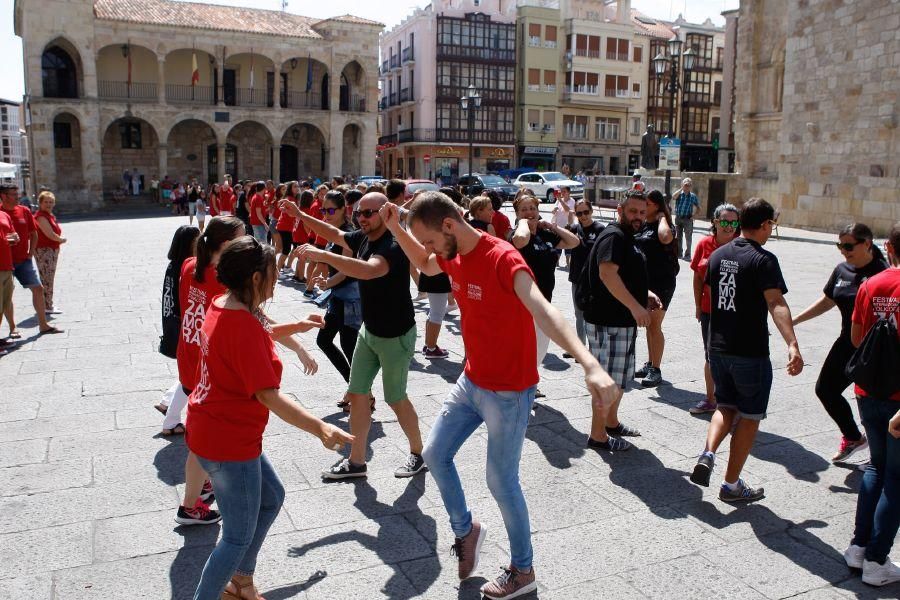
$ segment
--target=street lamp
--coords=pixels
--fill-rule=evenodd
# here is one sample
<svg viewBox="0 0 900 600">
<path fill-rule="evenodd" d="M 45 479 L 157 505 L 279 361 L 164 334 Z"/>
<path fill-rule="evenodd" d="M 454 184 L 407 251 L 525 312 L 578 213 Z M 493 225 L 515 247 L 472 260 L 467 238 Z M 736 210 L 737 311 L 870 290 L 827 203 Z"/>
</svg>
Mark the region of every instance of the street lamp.
<svg viewBox="0 0 900 600">
<path fill-rule="evenodd" d="M 467 113 L 469 150 L 468 157 L 469 175 L 473 174 L 473 136 L 475 117 L 475 111 L 481 107 L 481 97 L 476 90 L 474 85 L 470 85 L 465 96 L 460 98 L 461 109 Z"/>
<path fill-rule="evenodd" d="M 669 71 L 669 81 L 666 88 L 669 93 L 669 113 L 667 138 L 674 138 L 674 116 L 675 98 L 679 89 L 684 90 L 686 86 L 688 74 L 694 67 L 695 52 L 691 48 L 681 53 L 682 41 L 675 35 L 666 43 L 667 49 L 667 55 L 659 54 L 652 60 L 654 71 L 658 78 L 662 78 L 668 67 Z M 667 201 L 671 199 L 671 171 L 667 169 L 665 176 L 665 193 Z M 679 85 L 678 76 L 679 62 L 684 71 L 685 85 Z"/>
</svg>

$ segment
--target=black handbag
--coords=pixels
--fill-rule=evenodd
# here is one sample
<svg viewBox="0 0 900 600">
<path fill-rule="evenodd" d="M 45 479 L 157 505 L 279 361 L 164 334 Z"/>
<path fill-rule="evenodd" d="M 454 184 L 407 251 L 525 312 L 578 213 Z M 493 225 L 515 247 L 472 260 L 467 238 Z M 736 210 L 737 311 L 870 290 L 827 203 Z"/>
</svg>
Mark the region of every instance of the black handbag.
<svg viewBox="0 0 900 600">
<path fill-rule="evenodd" d="M 879 318 L 866 335 L 849 360 L 845 370 L 847 376 L 871 397 L 885 399 L 900 391 L 900 340 L 897 328 L 891 319 Z"/>
</svg>

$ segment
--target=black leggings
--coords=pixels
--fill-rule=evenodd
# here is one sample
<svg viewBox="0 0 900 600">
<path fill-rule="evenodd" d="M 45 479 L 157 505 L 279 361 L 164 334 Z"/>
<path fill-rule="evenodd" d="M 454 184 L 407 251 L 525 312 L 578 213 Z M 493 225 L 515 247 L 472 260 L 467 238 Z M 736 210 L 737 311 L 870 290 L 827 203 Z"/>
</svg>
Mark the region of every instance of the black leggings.
<svg viewBox="0 0 900 600">
<path fill-rule="evenodd" d="M 839 427 L 843 436 L 849 440 L 856 441 L 861 440 L 861 434 L 854 418 L 851 407 L 842 392 L 852 383 L 845 373 L 845 368 L 855 349 L 848 336 L 841 336 L 835 341 L 822 366 L 815 388 L 815 392 L 829 415 Z"/>
<path fill-rule="evenodd" d="M 293 231 L 277 231 L 280 237 L 282 242 L 281 254 L 285 256 L 290 255 L 293 245 Z"/>
<path fill-rule="evenodd" d="M 325 326 L 319 330 L 316 340 L 318 346 L 347 382 L 349 382 L 350 374 L 350 366 L 358 335 L 358 330 L 344 325 L 344 315 L 343 302 L 335 298 L 331 298 L 329 309 L 324 318 Z M 334 339 L 339 333 L 341 350 L 335 346 Z"/>
</svg>

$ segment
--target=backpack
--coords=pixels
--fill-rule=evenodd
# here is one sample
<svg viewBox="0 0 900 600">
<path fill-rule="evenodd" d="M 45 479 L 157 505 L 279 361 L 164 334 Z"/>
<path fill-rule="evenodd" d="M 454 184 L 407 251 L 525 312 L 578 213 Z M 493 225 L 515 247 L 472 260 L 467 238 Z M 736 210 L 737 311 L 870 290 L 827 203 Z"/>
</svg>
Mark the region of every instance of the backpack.
<svg viewBox="0 0 900 600">
<path fill-rule="evenodd" d="M 897 328 L 893 321 L 882 317 L 873 325 L 851 357 L 845 369 L 845 374 L 871 397 L 886 399 L 900 390 L 900 371 L 897 367 L 900 363 L 900 340 Z"/>
<path fill-rule="evenodd" d="M 595 303 L 595 297 L 594 292 L 600 284 L 599 275 L 599 265 L 596 259 L 598 237 L 595 241 L 583 266 L 581 271 L 576 279 L 573 294 L 573 300 L 577 308 L 583 312 L 588 312 L 592 310 Z"/>
</svg>

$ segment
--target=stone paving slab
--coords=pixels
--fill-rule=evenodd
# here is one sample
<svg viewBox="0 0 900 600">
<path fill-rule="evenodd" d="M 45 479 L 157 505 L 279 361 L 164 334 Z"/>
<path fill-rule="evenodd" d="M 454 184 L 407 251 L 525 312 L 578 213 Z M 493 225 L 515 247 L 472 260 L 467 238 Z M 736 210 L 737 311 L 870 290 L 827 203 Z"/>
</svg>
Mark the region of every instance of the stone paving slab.
<svg viewBox="0 0 900 600">
<path fill-rule="evenodd" d="M 783 373 L 785 350 L 772 326 L 772 354 L 776 369 L 770 410 L 745 471 L 752 483 L 766 485 L 767 499 L 746 508 L 719 503 L 715 486 L 705 490 L 689 483 L 687 475 L 704 438 L 708 420 L 686 412 L 703 395 L 702 346 L 692 306 L 689 268 L 683 263 L 675 299 L 664 326 L 667 338 L 662 387 L 630 390 L 622 401 L 621 418 L 644 432 L 631 452 L 605 456 L 585 448 L 591 413 L 582 374 L 553 344 L 540 372 L 546 398 L 538 403 L 524 444 L 520 476 L 529 504 L 539 588 L 529 599 L 616 598 L 806 598 L 814 600 L 900 597 L 900 585 L 877 589 L 866 586 L 842 563 L 841 552 L 851 536 L 860 472 L 828 463 L 840 436 L 813 393 L 814 380 L 840 325 L 836 310 L 797 328 L 807 368 L 795 379 Z M 160 288 L 170 236 L 183 219 L 161 217 L 63 222 L 69 240 L 58 267 L 57 302 L 66 311 L 56 319 L 64 334 L 38 337 L 28 298 L 17 288 L 14 305 L 24 340 L 0 364 L 0 380 L 6 382 L 0 404 L 0 540 L 0 597 L 41 600 L 189 599 L 220 529 L 180 527 L 172 521 L 183 486 L 184 440 L 158 436 L 162 419 L 152 407 L 177 377 L 176 364 L 158 354 Z M 488 526 L 489 534 L 476 576 L 461 584 L 449 548 L 453 541 L 439 493 L 430 475 L 400 481 L 391 475 L 409 449 L 393 413 L 379 400 L 371 435 L 369 479 L 326 484 L 319 473 L 341 457 L 272 416 L 263 445 L 288 489 L 286 502 L 259 557 L 258 579 L 267 600 L 336 598 L 477 599 L 479 586 L 509 560 L 507 534 L 485 481 L 486 430 L 480 427 L 457 455 L 458 468 L 472 512 Z M 460 371 L 463 352 L 458 313 L 450 313 L 439 343 L 452 353 L 447 361 L 427 361 L 416 355 L 408 381 L 424 437 Z M 766 246 L 779 256 L 790 290 L 787 299 L 795 313 L 816 299 L 839 254 L 821 245 L 781 239 Z M 308 333 L 300 337 L 320 363 L 318 375 L 304 376 L 291 353 L 284 353 L 283 390 L 320 417 L 346 427 L 346 417 L 334 407 L 345 386 Z M 314 309 L 292 286 L 280 284 L 267 310 L 277 320 L 299 319 Z M 564 269 L 558 271 L 554 304 L 572 320 L 571 294 Z M 783 235 L 821 242 L 834 236 L 782 230 Z M 728 461 L 727 446 L 718 455 L 715 483 Z M 420 335 L 428 305 L 416 302 Z M 639 334 L 638 362 L 646 358 L 645 337 Z M 127 245 L 131 260 L 109 254 Z"/>
</svg>

